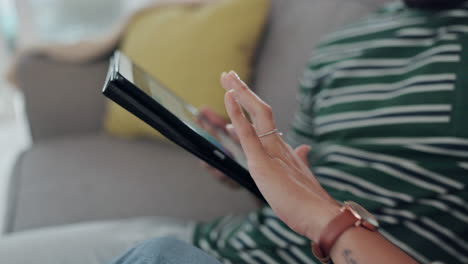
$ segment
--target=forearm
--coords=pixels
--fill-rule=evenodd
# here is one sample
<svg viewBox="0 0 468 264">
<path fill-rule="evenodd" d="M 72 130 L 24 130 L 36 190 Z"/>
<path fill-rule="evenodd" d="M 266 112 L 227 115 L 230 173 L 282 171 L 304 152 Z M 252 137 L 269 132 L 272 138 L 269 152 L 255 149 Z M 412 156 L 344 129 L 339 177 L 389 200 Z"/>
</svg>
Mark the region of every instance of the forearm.
<svg viewBox="0 0 468 264">
<path fill-rule="evenodd" d="M 342 235 L 337 241 L 331 252 L 331 257 L 334 264 L 373 264 L 377 263 L 382 264 L 389 264 L 402 263 L 409 264 L 417 262 L 398 248 L 388 241 L 381 235 L 377 232 L 373 232 L 366 230 L 363 228 L 351 228 Z"/>
<path fill-rule="evenodd" d="M 323 234 L 324 248 L 318 244 L 315 251 L 324 257 L 329 254 L 328 249 L 332 248 L 331 256 L 336 264 L 415 263 L 415 261 L 376 232 L 365 231 L 364 227 L 374 231 L 377 226 L 376 221 L 372 215 L 359 205 L 352 202 L 346 202 L 342 208 L 322 187 L 308 167 L 308 154 L 310 147 L 303 145 L 293 150 L 281 137 L 278 133 L 273 133 L 268 137 L 262 136 L 269 131 L 276 132 L 272 109 L 250 90 L 239 78 L 235 73 L 222 74 L 222 83 L 227 92 L 225 96 L 226 108 L 235 128 L 248 161 L 250 172 L 260 190 L 278 217 L 282 219 L 290 228 L 314 241 L 320 241 Z M 242 105 L 253 119 L 253 124 L 247 119 Z M 363 227 L 353 228 L 359 222 Z"/>
</svg>

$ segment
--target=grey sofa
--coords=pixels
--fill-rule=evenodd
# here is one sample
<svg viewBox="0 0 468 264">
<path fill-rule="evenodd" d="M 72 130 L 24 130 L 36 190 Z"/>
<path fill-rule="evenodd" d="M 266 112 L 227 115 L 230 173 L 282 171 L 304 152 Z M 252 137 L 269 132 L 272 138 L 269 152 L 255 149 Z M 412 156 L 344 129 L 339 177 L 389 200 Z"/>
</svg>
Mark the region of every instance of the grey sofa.
<svg viewBox="0 0 468 264">
<path fill-rule="evenodd" d="M 158 142 L 115 139 L 104 134 L 101 127 L 104 111 L 104 98 L 100 93 L 107 67 L 108 56 L 104 56 L 99 60 L 83 64 L 72 64 L 52 60 L 39 54 L 29 54 L 21 58 L 18 70 L 19 88 L 24 92 L 27 114 L 34 144 L 18 158 L 13 172 L 10 191 L 8 219 L 5 229 L 9 233 L 29 229 L 87 221 L 157 215 L 206 220 L 219 215 L 249 211 L 257 207 L 247 192 L 233 192 L 221 186 L 210 177 L 199 165 L 197 159 L 174 145 Z M 383 1 L 333 0 L 274 0 L 271 19 L 264 43 L 260 50 L 256 69 L 254 90 L 273 107 L 280 130 L 287 131 L 294 110 L 297 81 L 317 40 L 325 33 L 373 9 Z"/>
</svg>

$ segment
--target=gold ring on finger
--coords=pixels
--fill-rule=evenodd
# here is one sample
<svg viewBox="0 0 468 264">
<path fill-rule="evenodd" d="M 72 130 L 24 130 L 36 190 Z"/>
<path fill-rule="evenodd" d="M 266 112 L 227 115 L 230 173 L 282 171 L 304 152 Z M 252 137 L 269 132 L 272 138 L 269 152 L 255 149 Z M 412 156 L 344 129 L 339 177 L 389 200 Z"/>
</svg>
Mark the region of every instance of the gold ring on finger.
<svg viewBox="0 0 468 264">
<path fill-rule="evenodd" d="M 277 128 L 273 130 L 263 134 L 258 135 L 259 138 L 261 138 L 275 134 L 277 134 L 281 136 L 284 134 L 282 133 L 281 133 Z"/>
</svg>

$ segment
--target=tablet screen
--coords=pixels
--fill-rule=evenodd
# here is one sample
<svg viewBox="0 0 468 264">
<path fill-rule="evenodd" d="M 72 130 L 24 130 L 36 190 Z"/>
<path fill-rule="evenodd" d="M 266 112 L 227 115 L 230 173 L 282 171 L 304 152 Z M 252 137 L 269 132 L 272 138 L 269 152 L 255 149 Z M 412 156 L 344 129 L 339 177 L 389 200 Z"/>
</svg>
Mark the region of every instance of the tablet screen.
<svg viewBox="0 0 468 264">
<path fill-rule="evenodd" d="M 184 101 L 179 97 L 163 86 L 163 85 L 141 69 L 130 62 L 131 61 L 122 54 L 120 58 L 119 70 L 124 76 L 128 80 L 134 83 L 136 87 L 137 87 L 163 106 L 194 131 L 216 146 L 234 159 L 241 165 L 248 170 L 246 159 L 241 146 L 228 135 L 224 130 L 217 128 L 205 121 L 201 120 L 206 125 L 211 127 L 211 134 L 210 134 L 197 124 L 197 120 L 200 120 L 198 109 Z"/>
</svg>

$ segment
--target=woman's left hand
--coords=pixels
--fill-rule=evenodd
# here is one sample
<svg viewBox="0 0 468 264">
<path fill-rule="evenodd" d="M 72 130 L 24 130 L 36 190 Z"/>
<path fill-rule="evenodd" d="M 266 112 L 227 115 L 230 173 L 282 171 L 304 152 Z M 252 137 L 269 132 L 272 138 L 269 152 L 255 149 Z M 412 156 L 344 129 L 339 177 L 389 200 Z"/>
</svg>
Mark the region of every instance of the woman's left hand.
<svg viewBox="0 0 468 264">
<path fill-rule="evenodd" d="M 250 172 L 261 192 L 278 217 L 284 221 L 290 228 L 312 240 L 317 240 L 321 231 L 339 212 L 340 205 L 323 189 L 309 168 L 307 158 L 310 147 L 305 145 L 299 147 L 294 150 L 284 141 L 279 133 L 275 133 L 262 137 L 257 136 L 276 130 L 276 128 L 271 107 L 264 102 L 243 83 L 234 71 L 221 76 L 221 83 L 226 90 L 225 101 L 226 107 L 247 158 Z M 247 111 L 252 120 L 253 124 L 245 117 L 242 107 Z"/>
</svg>

